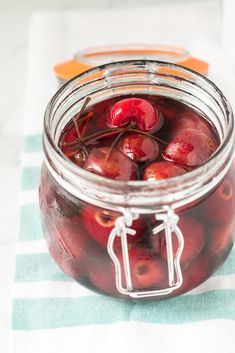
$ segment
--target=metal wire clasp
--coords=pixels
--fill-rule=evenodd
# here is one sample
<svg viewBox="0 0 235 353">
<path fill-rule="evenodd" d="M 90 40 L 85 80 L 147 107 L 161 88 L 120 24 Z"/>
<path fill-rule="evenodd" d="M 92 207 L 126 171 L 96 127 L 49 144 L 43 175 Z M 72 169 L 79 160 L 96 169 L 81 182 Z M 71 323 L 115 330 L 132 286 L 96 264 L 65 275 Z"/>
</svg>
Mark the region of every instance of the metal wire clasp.
<svg viewBox="0 0 235 353">
<path fill-rule="evenodd" d="M 127 234 L 135 236 L 136 232 L 135 230 L 131 228 L 133 221 L 139 218 L 139 215 L 131 213 L 130 210 L 125 210 L 124 214 L 116 219 L 115 226 L 111 232 L 108 241 L 107 250 L 115 266 L 116 274 L 116 286 L 118 291 L 123 294 L 136 298 L 151 297 L 165 295 L 170 293 L 181 286 L 183 282 L 182 273 L 180 265 L 180 259 L 184 245 L 184 238 L 182 233 L 178 226 L 179 217 L 175 213 L 172 207 L 166 205 L 160 212 L 155 214 L 155 220 L 162 222 L 152 230 L 152 233 L 157 236 L 160 232 L 165 231 L 168 271 L 168 276 L 169 288 L 147 291 L 138 291 L 133 288 L 132 283 L 131 272 L 128 249 Z M 117 236 L 121 238 L 121 242 L 123 262 L 123 266 L 126 288 L 123 287 L 122 274 L 122 270 L 120 262 L 114 251 L 114 241 Z M 172 234 L 176 235 L 178 242 L 178 248 L 175 255 L 173 254 L 172 238 Z"/>
</svg>

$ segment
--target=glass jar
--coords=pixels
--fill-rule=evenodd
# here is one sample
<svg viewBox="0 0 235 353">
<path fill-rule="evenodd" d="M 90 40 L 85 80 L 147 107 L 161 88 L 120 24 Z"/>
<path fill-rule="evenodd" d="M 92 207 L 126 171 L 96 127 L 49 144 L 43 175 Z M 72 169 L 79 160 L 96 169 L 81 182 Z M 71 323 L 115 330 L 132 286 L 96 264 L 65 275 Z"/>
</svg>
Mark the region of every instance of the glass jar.
<svg viewBox="0 0 235 353">
<path fill-rule="evenodd" d="M 63 86 L 50 101 L 45 114 L 43 140 L 45 159 L 42 167 L 40 191 L 40 202 L 44 232 L 52 256 L 64 272 L 80 283 L 96 291 L 116 297 L 135 300 L 149 300 L 171 297 L 187 292 L 206 280 L 225 260 L 232 248 L 235 219 L 235 177 L 233 161 L 234 137 L 234 123 L 231 107 L 221 91 L 208 79 L 190 70 L 174 64 L 164 62 L 140 60 L 141 61 L 125 61 L 103 65 L 88 71 L 76 77 Z M 212 124 L 220 139 L 220 145 L 214 154 L 205 164 L 181 176 L 159 181 L 119 181 L 107 179 L 89 172 L 77 166 L 67 159 L 58 146 L 61 132 L 75 114 L 80 111 L 86 97 L 90 96 L 92 105 L 110 98 L 129 94 L 145 94 L 173 98 L 189 106 L 201 114 Z M 165 254 L 161 258 L 151 249 L 152 242 L 160 242 Z M 145 238 L 144 250 L 134 250 L 138 244 L 136 233 L 143 233 Z M 187 256 L 191 239 L 196 239 L 192 257 Z M 103 239 L 101 243 L 94 240 L 94 233 Z"/>
</svg>

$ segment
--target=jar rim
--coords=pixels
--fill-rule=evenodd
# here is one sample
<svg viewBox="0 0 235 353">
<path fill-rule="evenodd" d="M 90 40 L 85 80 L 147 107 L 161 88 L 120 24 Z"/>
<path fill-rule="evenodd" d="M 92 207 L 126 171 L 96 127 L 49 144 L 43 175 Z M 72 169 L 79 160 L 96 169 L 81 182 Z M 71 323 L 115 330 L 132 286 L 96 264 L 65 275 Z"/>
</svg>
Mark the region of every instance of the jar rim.
<svg viewBox="0 0 235 353">
<path fill-rule="evenodd" d="M 76 76 L 61 87 L 54 95 L 51 99 L 46 109 L 44 119 L 44 135 L 43 142 L 45 154 L 46 154 L 48 148 L 47 143 L 49 143 L 51 149 L 54 150 L 57 162 L 62 163 L 64 167 L 68 169 L 71 173 L 92 183 L 100 183 L 107 188 L 109 188 L 122 190 L 127 188 L 136 192 L 140 189 L 145 188 L 158 189 L 171 187 L 174 189 L 180 188 L 181 190 L 187 187 L 188 183 L 193 179 L 195 180 L 199 178 L 208 171 L 215 165 L 215 161 L 218 162 L 223 154 L 226 147 L 231 140 L 234 133 L 234 122 L 232 109 L 230 104 L 216 84 L 206 77 L 190 69 L 184 67 L 180 65 L 163 61 L 151 60 L 125 60 L 101 65 L 86 71 Z M 202 165 L 182 175 L 161 180 L 154 180 L 148 181 L 140 180 L 122 181 L 109 179 L 90 172 L 76 165 L 64 155 L 60 148 L 55 142 L 49 130 L 48 122 L 50 118 L 50 114 L 59 96 L 67 90 L 71 92 L 74 84 L 80 80 L 86 80 L 89 76 L 93 76 L 103 70 L 107 70 L 117 67 L 125 67 L 125 65 L 157 65 L 161 67 L 169 68 L 174 71 L 178 71 L 186 75 L 189 74 L 210 86 L 213 90 L 219 96 L 228 118 L 228 127 L 226 135 L 213 155 Z M 232 147 L 230 144 L 230 151 Z"/>
<path fill-rule="evenodd" d="M 75 53 L 74 57 L 76 61 L 81 62 L 88 65 L 101 65 L 100 60 L 103 60 L 102 64 L 119 61 L 119 57 L 126 57 L 120 61 L 127 61 L 134 60 L 141 55 L 142 57 L 147 55 L 146 59 L 151 60 L 155 60 L 167 62 L 177 63 L 181 61 L 186 60 L 189 56 L 189 51 L 181 47 L 174 46 L 170 45 L 134 43 L 128 43 L 130 44 L 109 45 L 93 47 L 84 49 Z M 109 57 L 111 60 L 107 61 Z"/>
</svg>

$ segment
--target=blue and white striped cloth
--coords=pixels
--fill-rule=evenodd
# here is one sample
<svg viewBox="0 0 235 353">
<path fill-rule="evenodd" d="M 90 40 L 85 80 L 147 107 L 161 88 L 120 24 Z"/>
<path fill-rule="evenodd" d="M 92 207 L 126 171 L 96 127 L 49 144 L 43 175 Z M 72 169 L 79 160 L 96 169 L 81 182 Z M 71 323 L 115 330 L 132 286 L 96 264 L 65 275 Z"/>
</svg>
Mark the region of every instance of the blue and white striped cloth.
<svg viewBox="0 0 235 353">
<path fill-rule="evenodd" d="M 222 352 L 235 353 L 234 333 L 235 329 L 235 250 L 233 250 L 223 267 L 204 284 L 187 294 L 180 297 L 159 302 L 143 304 L 124 302 L 96 294 L 84 288 L 65 276 L 49 255 L 42 233 L 38 202 L 38 186 L 42 153 L 41 137 L 43 113 L 47 102 L 55 91 L 57 83 L 51 71 L 53 65 L 77 49 L 76 38 L 80 38 L 84 24 L 89 23 L 88 14 L 73 13 L 41 15 L 32 17 L 29 63 L 29 79 L 22 162 L 21 209 L 21 222 L 16 256 L 15 279 L 13 287 L 12 332 L 12 353 L 31 353 L 98 352 L 107 353 L 134 352 L 168 353 L 177 352 L 186 353 Z M 217 63 L 212 65 L 212 72 L 216 80 L 220 81 L 221 69 L 228 78 L 229 68 L 221 59 L 221 53 L 214 48 L 210 55 L 217 58 Z M 107 21 L 111 24 L 115 14 L 111 13 L 97 15 L 97 21 L 107 16 L 112 17 Z M 223 80 L 223 85 L 229 94 L 231 77 Z M 146 10 L 146 16 L 153 21 L 152 11 Z M 92 44 L 100 44 L 98 35 L 94 34 L 96 42 Z M 136 18 L 140 20 L 141 11 L 136 11 Z M 103 41 L 113 36 L 107 37 L 103 34 Z M 87 42 L 83 37 L 82 46 Z M 96 15 L 92 12 L 93 21 Z M 216 70 L 220 71 L 216 77 Z"/>
</svg>

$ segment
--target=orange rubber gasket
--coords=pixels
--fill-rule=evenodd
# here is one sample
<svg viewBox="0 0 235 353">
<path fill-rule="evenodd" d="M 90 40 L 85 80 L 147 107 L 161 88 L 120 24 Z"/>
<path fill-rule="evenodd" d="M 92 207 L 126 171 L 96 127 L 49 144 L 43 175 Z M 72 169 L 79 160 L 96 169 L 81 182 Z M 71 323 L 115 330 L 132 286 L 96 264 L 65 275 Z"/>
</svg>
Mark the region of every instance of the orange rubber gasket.
<svg viewBox="0 0 235 353">
<path fill-rule="evenodd" d="M 90 69 L 94 67 L 90 65 L 80 62 L 74 59 L 59 64 L 54 67 L 54 71 L 58 79 L 65 81 L 67 81 L 71 79 L 77 75 Z M 201 74 L 205 75 L 208 73 L 209 65 L 206 61 L 201 60 L 190 56 L 186 58 L 177 62 L 178 64 L 191 69 Z M 140 49 L 132 50 L 131 51 L 125 50 L 113 50 L 111 54 L 119 54 L 124 53 L 122 54 L 135 53 L 163 53 L 161 50 L 151 49 Z M 93 56 L 97 56 L 101 54 L 98 52 L 93 54 L 86 54 L 85 57 Z M 173 51 L 164 51 L 164 55 L 165 54 L 172 54 Z M 105 55 L 105 52 L 102 52 L 102 55 Z M 178 54 L 174 52 L 175 57 Z M 107 51 L 107 55 L 111 53 Z"/>
</svg>

